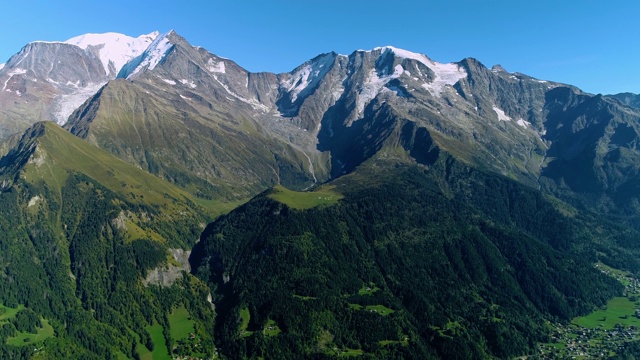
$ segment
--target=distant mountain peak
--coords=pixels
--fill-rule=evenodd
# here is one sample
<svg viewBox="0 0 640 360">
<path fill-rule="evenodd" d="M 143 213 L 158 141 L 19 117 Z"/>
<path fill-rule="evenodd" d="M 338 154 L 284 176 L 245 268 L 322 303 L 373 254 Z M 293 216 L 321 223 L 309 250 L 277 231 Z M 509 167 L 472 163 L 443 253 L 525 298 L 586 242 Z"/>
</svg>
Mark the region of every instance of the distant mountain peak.
<svg viewBox="0 0 640 360">
<path fill-rule="evenodd" d="M 159 35 L 159 31 L 154 32 L 134 38 L 129 36 L 117 33 L 91 34 L 87 34 L 72 38 L 63 43 L 75 45 L 85 49 L 89 46 L 93 46 L 100 47 L 99 56 L 105 68 L 105 72 L 109 75 L 109 62 L 113 62 L 115 70 L 114 75 L 118 73 L 123 66 L 132 59 L 143 53 L 147 48 Z"/>
<path fill-rule="evenodd" d="M 124 78 L 128 79 L 144 70 L 153 70 L 174 47 L 174 42 L 171 41 L 171 38 L 177 35 L 173 29 L 156 37 L 140 55 L 123 66 L 117 77 L 120 78 Z"/>
<path fill-rule="evenodd" d="M 314 89 L 331 68 L 337 56 L 335 53 L 328 53 L 317 56 L 313 59 L 306 62 L 297 68 L 287 77 L 281 82 L 281 86 L 287 90 L 290 94 L 292 103 L 296 101 L 299 95 L 304 94 L 306 89 Z"/>
<path fill-rule="evenodd" d="M 116 75 L 125 64 L 145 51 L 150 44 L 158 37 L 159 33 L 157 30 L 152 33 L 141 35 L 136 38 L 119 33 L 112 32 L 102 33 L 89 33 L 77 36 L 62 42 L 56 41 L 51 42 L 45 41 L 35 41 L 34 43 L 66 44 L 76 46 L 86 51 L 91 47 L 96 48 L 96 52 L 102 63 L 107 77 L 110 74 Z M 112 63 L 113 68 L 110 68 L 110 63 Z"/>
<path fill-rule="evenodd" d="M 491 71 L 496 72 L 508 72 L 499 64 L 495 64 L 491 69 Z"/>
<path fill-rule="evenodd" d="M 375 47 L 371 52 L 379 52 L 379 59 L 387 59 L 390 55 L 395 59 L 410 60 L 414 61 L 425 66 L 432 72 L 432 76 L 426 76 L 423 69 L 418 66 L 408 66 L 396 60 L 394 60 L 395 67 L 381 78 L 378 74 L 372 74 L 363 87 L 368 89 L 366 96 L 362 97 L 359 102 L 358 107 L 359 113 L 363 110 L 364 104 L 376 96 L 379 91 L 390 81 L 404 75 L 412 77 L 416 80 L 419 78 L 429 79 L 420 86 L 430 92 L 432 96 L 439 97 L 444 90 L 445 86 L 452 86 L 460 80 L 466 77 L 467 73 L 463 67 L 458 63 L 440 63 L 432 60 L 424 54 L 417 53 L 391 46 Z"/>
<path fill-rule="evenodd" d="M 423 63 L 428 66 L 434 63 L 430 58 L 423 54 L 417 53 L 402 49 L 392 46 L 386 46 L 382 47 L 377 47 L 373 49 L 374 51 L 378 50 L 383 54 L 386 52 L 390 52 L 394 53 L 397 57 L 411 59 L 419 61 Z"/>
</svg>

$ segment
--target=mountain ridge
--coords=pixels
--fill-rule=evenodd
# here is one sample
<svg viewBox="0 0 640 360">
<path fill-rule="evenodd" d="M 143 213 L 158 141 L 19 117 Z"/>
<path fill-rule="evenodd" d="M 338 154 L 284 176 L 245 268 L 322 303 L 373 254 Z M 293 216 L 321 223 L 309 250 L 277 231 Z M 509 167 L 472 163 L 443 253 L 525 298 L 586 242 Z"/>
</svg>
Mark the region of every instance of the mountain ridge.
<svg viewBox="0 0 640 360">
<path fill-rule="evenodd" d="M 597 116 L 577 113 L 592 110 L 577 103 L 594 100 L 616 119 L 605 131 L 628 128 L 623 138 L 637 136 L 636 124 L 629 119 L 638 114 L 616 110 L 616 105 L 606 105 L 611 98 L 587 94 L 574 87 L 507 71 L 497 65 L 490 69 L 475 59 L 467 58 L 455 63 L 442 64 L 432 60 L 425 55 L 389 46 L 355 51 L 346 56 L 333 52 L 319 55 L 287 73 L 250 73 L 231 60 L 219 57 L 200 47 L 194 47 L 173 30 L 164 34 L 154 33 L 136 39 L 143 42 L 153 40 L 143 51 L 122 67 L 118 75 L 133 84 L 145 85 L 135 90 L 139 97 L 158 97 L 157 101 L 147 103 L 145 111 L 156 113 L 161 118 L 200 118 L 207 128 L 219 127 L 221 117 L 230 122 L 234 138 L 238 140 L 244 124 L 251 124 L 265 141 L 281 149 L 256 173 L 248 177 L 249 194 L 239 189 L 227 191 L 228 185 L 208 179 L 197 187 L 212 185 L 232 197 L 255 194 L 264 186 L 270 186 L 286 178 L 285 185 L 302 189 L 352 170 L 382 147 L 383 136 L 394 132 L 392 124 L 408 120 L 427 130 L 438 146 L 473 164 L 555 193 L 606 191 L 608 198 L 600 205 L 605 209 L 625 198 L 617 191 L 635 188 L 638 170 L 628 166 L 637 155 L 637 149 L 622 142 L 609 139 L 593 122 L 587 122 L 592 135 L 575 137 L 589 142 L 581 148 L 612 147 L 606 153 L 583 158 L 581 167 L 593 162 L 606 164 L 619 179 L 608 179 L 591 171 L 587 188 L 580 185 L 563 171 L 565 162 L 575 160 L 574 150 L 559 144 L 554 127 L 569 125 L 550 118 L 560 116 Z M 17 58 L 0 71 L 0 82 L 4 76 L 6 89 L 0 93 L 0 102 L 17 98 L 36 99 L 28 92 L 33 88 L 41 99 L 53 99 L 53 109 L 66 103 L 62 121 L 69 112 L 73 120 L 66 128 L 76 129 L 96 145 L 103 146 L 118 134 L 91 135 L 91 121 L 82 118 L 86 108 L 82 106 L 73 113 L 68 110 L 86 99 L 95 107 L 102 92 L 96 91 L 110 79 L 83 77 L 85 87 L 55 84 L 53 88 L 32 87 L 29 77 L 34 70 L 16 67 Z M 116 155 L 175 182 L 178 174 L 163 174 L 148 163 L 147 155 L 122 143 L 111 149 Z M 15 102 L 5 110 L 13 120 L 20 113 L 20 119 L 8 122 L 13 130 L 34 118 L 34 110 L 51 111 L 51 105 L 34 106 Z M 105 62 L 95 52 L 90 53 L 95 74 L 103 74 Z M 198 182 L 194 160 L 187 160 L 189 178 L 185 184 Z M 378 130 L 371 128 L 368 117 L 383 114 L 387 120 L 378 123 Z M 216 155 L 209 153 L 190 157 L 219 163 L 221 159 Z M 86 35 L 69 40 L 92 49 Z M 162 109 L 169 101 L 161 92 L 171 93 L 173 110 Z M 582 109 L 552 105 L 566 100 Z M 252 147 L 245 138 L 237 142 L 238 146 Z M 61 43 L 41 43 L 44 47 L 57 45 L 78 46 Z M 368 131 L 368 140 L 360 137 L 363 130 Z M 574 132 L 565 132 L 563 138 L 572 137 Z M 64 87 L 67 95 L 56 95 Z M 350 144 L 352 139 L 359 141 L 360 145 Z M 222 172 L 211 170 L 213 177 Z"/>
<path fill-rule="evenodd" d="M 533 353 L 538 342 L 549 341 L 547 323 L 564 322 L 604 305 L 607 299 L 622 293 L 622 286 L 591 265 L 597 262 L 639 273 L 640 167 L 640 111 L 624 99 L 588 94 L 575 87 L 486 66 L 473 57 L 443 65 L 424 55 L 389 46 L 343 55 L 332 52 L 316 56 L 287 73 L 251 73 L 233 61 L 194 46 L 174 31 L 140 36 L 130 50 L 131 59 L 117 71 L 116 62 L 100 57 L 133 40 L 125 36 L 114 46 L 100 45 L 101 36 L 80 36 L 67 43 L 31 43 L 0 71 L 0 137 L 9 136 L 0 149 L 0 232 L 5 233 L 0 254 L 0 303 L 14 309 L 23 307 L 51 323 L 56 332 L 43 344 L 46 358 L 130 358 L 163 355 L 290 358 L 301 357 L 333 357 L 345 352 L 380 358 L 501 358 Z M 0 331 L 0 355 L 15 351 L 5 340 L 12 324 Z M 176 336 L 175 315 L 183 316 L 192 333 Z M 62 103 L 72 110 L 65 119 L 51 117 Z M 242 202 L 228 215 L 216 217 Z"/>
</svg>

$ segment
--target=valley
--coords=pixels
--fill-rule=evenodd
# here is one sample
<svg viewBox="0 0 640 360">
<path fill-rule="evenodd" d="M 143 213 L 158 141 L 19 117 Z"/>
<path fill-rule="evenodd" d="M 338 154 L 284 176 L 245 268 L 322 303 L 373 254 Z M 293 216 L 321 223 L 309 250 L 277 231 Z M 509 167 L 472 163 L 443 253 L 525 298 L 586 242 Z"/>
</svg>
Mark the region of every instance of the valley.
<svg viewBox="0 0 640 360">
<path fill-rule="evenodd" d="M 625 285 L 625 296 L 611 299 L 608 303 L 597 310 L 583 317 L 574 318 L 570 324 L 560 324 L 550 325 L 552 329 L 551 342 L 539 345 L 540 354 L 542 358 L 550 359 L 571 357 L 576 358 L 613 358 L 622 354 L 633 355 L 637 353 L 637 343 L 640 339 L 640 303 L 637 298 L 640 294 L 640 280 L 630 273 L 614 269 L 602 264 L 596 264 L 596 267 L 604 273 L 615 278 Z"/>
</svg>

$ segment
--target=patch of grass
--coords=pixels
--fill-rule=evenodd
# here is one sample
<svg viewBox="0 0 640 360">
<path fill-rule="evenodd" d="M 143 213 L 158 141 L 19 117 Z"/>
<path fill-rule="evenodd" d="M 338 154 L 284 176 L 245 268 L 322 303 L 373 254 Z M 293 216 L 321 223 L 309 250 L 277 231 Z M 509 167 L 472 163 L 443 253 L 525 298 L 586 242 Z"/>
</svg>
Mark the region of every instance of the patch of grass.
<svg viewBox="0 0 640 360">
<path fill-rule="evenodd" d="M 269 337 L 274 336 L 276 336 L 281 333 L 281 329 L 278 326 L 275 321 L 270 319 L 267 323 L 264 329 L 264 335 Z"/>
<path fill-rule="evenodd" d="M 383 305 L 369 305 L 365 306 L 358 304 L 353 303 L 349 303 L 348 305 L 350 309 L 357 310 L 364 310 L 374 312 L 382 316 L 387 316 L 395 312 L 396 311 L 389 308 L 388 308 Z"/>
<path fill-rule="evenodd" d="M 250 314 L 249 309 L 245 307 L 241 309 L 240 313 L 241 321 L 240 329 L 240 333 L 242 337 L 246 337 L 250 336 L 254 333 L 253 332 L 247 330 L 250 320 Z"/>
<path fill-rule="evenodd" d="M 304 301 L 313 300 L 317 298 L 315 297 L 307 296 L 303 296 L 295 294 L 294 293 L 293 297 Z"/>
<path fill-rule="evenodd" d="M 364 355 L 364 351 L 361 349 L 350 349 L 349 348 L 345 349 L 339 350 L 339 355 L 337 356 L 344 357 L 351 357 L 360 356 Z"/>
<path fill-rule="evenodd" d="M 566 344 L 564 343 L 549 343 L 545 344 L 553 348 L 560 350 L 565 350 L 566 348 Z"/>
<path fill-rule="evenodd" d="M 146 328 L 150 335 L 155 348 L 151 354 L 151 359 L 156 360 L 170 360 L 171 357 L 167 348 L 164 337 L 163 332 L 163 327 L 155 321 L 153 325 L 148 325 Z"/>
<path fill-rule="evenodd" d="M 16 314 L 20 311 L 26 308 L 21 303 L 17 308 L 13 308 L 7 307 L 3 305 L 0 305 L 0 323 L 6 322 L 8 320 L 15 318 Z"/>
<path fill-rule="evenodd" d="M 382 305 L 368 305 L 367 307 L 366 305 L 366 310 L 372 311 L 382 316 L 387 316 L 395 312 L 395 310 L 390 309 Z"/>
<path fill-rule="evenodd" d="M 153 355 L 151 351 L 145 346 L 137 342 L 136 347 L 136 351 L 138 355 L 141 360 L 153 360 Z"/>
<path fill-rule="evenodd" d="M 313 208 L 322 205 L 333 205 L 344 196 L 334 191 L 333 192 L 334 186 L 323 186 L 311 192 L 300 192 L 290 190 L 280 185 L 276 185 L 268 196 L 272 199 L 282 203 L 293 209 L 302 210 Z"/>
<path fill-rule="evenodd" d="M 449 321 L 444 327 L 432 326 L 431 325 L 431 329 L 437 331 L 440 336 L 443 337 L 452 339 L 456 336 L 458 336 L 465 331 L 465 327 L 457 321 Z"/>
<path fill-rule="evenodd" d="M 37 333 L 33 334 L 29 333 L 17 332 L 17 335 L 15 337 L 11 337 L 7 339 L 7 344 L 14 346 L 19 346 L 36 343 L 43 341 L 46 339 L 54 336 L 54 330 L 53 328 L 46 319 L 42 319 L 43 328 L 37 328 Z"/>
<path fill-rule="evenodd" d="M 376 292 L 380 290 L 380 288 L 379 288 L 372 283 L 368 284 L 370 285 L 363 285 L 361 289 L 358 292 L 358 294 L 362 296 L 367 295 L 371 295 Z"/>
<path fill-rule="evenodd" d="M 194 323 L 185 307 L 182 306 L 174 310 L 168 317 L 169 322 L 170 326 L 170 332 L 171 338 L 175 340 L 175 341 L 187 338 L 191 333 L 194 333 Z"/>
<path fill-rule="evenodd" d="M 606 309 L 597 310 L 586 316 L 574 318 L 572 323 L 586 328 L 591 328 L 602 327 L 606 329 L 612 329 L 616 324 L 620 324 L 624 326 L 640 326 L 640 319 L 635 317 L 635 310 L 637 307 L 634 302 L 625 297 L 615 297 L 607 303 Z"/>
<path fill-rule="evenodd" d="M 405 340 L 387 340 L 379 341 L 379 344 L 382 346 L 386 346 L 394 344 L 398 344 L 404 346 L 408 346 L 408 338 L 405 338 Z"/>
</svg>

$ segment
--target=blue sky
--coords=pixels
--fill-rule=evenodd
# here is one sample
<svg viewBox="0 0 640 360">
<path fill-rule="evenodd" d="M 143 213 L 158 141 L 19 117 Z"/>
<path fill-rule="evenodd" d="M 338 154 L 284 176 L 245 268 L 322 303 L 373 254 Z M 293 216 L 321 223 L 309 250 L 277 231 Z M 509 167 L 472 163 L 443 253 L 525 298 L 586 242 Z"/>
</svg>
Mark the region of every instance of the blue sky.
<svg viewBox="0 0 640 360">
<path fill-rule="evenodd" d="M 466 57 L 474 57 L 489 67 L 498 63 L 511 72 L 520 72 L 539 78 L 572 84 L 592 93 L 640 92 L 640 53 L 638 17 L 640 13 L 640 2 L 636 0 L 619 1 L 567 0 L 438 1 L 422 0 L 293 0 L 123 1 L 23 1 L 0 2 L 0 63 L 4 62 L 28 42 L 35 40 L 61 41 L 85 33 L 118 32 L 134 36 L 158 30 L 162 32 L 173 29 L 194 45 L 202 46 L 213 53 L 233 60 L 250 71 L 286 72 L 321 53 L 333 51 L 347 55 L 355 50 L 390 45 L 425 54 L 434 60 L 442 62 L 458 61 Z"/>
</svg>

